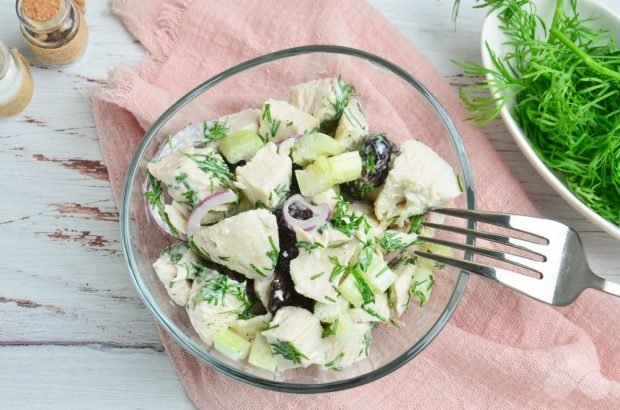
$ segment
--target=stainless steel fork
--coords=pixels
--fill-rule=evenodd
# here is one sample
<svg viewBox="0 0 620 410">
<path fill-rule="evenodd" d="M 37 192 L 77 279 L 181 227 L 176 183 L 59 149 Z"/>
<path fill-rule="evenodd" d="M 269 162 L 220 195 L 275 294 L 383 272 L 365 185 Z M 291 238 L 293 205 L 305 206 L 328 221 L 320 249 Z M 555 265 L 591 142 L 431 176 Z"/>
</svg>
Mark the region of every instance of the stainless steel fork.
<svg viewBox="0 0 620 410">
<path fill-rule="evenodd" d="M 536 272 L 541 278 L 536 278 L 509 270 L 480 263 L 443 256 L 436 253 L 416 252 L 417 255 L 481 275 L 531 297 L 552 305 L 564 306 L 572 303 L 586 288 L 593 288 L 620 297 L 620 284 L 609 281 L 593 273 L 588 265 L 579 236 L 573 229 L 561 223 L 546 219 L 499 213 L 443 208 L 429 210 L 432 212 L 482 222 L 516 230 L 539 238 L 544 244 L 494 233 L 429 222 L 422 222 L 427 227 L 471 236 L 503 244 L 513 250 L 518 249 L 534 255 L 522 256 L 491 249 L 432 237 L 421 236 L 418 238 L 425 241 L 479 254 Z"/>
</svg>

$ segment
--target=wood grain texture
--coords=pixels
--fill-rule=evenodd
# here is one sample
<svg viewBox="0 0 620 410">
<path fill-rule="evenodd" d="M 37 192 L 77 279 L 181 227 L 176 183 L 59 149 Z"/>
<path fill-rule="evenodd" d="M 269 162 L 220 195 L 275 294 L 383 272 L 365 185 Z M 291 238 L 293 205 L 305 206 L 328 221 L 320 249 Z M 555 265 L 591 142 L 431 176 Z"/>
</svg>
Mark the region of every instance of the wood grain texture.
<svg viewBox="0 0 620 410">
<path fill-rule="evenodd" d="M 186 398 L 182 387 L 167 357 L 162 352 L 149 349 L 120 348 L 103 345 L 93 345 L 87 347 L 65 346 L 5 346 L 0 348 L 0 356 L 3 370 L 0 374 L 0 408 L 13 409 L 20 407 L 26 409 L 152 409 L 156 408 L 181 409 L 193 409 L 192 405 Z"/>
<path fill-rule="evenodd" d="M 89 49 L 81 60 L 68 67 L 44 67 L 35 61 L 20 37 L 12 1 L 1 1 L 0 6 L 0 40 L 13 47 L 19 47 L 31 61 L 36 90 L 32 103 L 22 114 L 0 122 L 0 281 L 0 408 L 14 408 L 17 402 L 23 408 L 77 407 L 114 408 L 191 408 L 155 333 L 155 324 L 135 292 L 124 264 L 119 243 L 118 215 L 107 180 L 107 171 L 101 159 L 87 96 L 88 89 L 105 82 L 107 69 L 118 64 L 138 64 L 145 52 L 110 13 L 108 1 L 90 1 L 87 16 L 91 30 Z M 479 60 L 480 26 L 485 13 L 471 8 L 473 0 L 463 1 L 460 18 L 456 24 L 450 20 L 452 0 L 370 0 L 373 4 L 431 60 L 455 87 L 480 80 L 461 75 L 459 69 L 449 60 Z M 569 224 L 582 233 L 593 269 L 620 280 L 618 244 L 576 213 L 557 196 L 528 164 L 501 123 L 496 121 L 484 131 L 543 214 Z M 620 9 L 614 0 L 604 0 L 608 4 Z"/>
</svg>

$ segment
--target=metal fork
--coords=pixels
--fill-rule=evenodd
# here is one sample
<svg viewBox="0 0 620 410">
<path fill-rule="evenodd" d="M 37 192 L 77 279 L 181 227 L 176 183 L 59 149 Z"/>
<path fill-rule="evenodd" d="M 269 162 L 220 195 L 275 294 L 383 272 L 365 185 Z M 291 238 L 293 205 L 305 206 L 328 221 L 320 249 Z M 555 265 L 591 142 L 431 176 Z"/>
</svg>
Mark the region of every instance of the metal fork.
<svg viewBox="0 0 620 410">
<path fill-rule="evenodd" d="M 481 247 L 424 236 L 418 238 L 425 241 L 479 254 L 525 268 L 538 273 L 541 278 L 536 278 L 509 270 L 480 263 L 453 258 L 434 253 L 416 251 L 416 255 L 481 275 L 526 295 L 552 305 L 565 306 L 571 303 L 587 288 L 593 288 L 620 297 L 620 284 L 606 280 L 592 272 L 588 265 L 579 236 L 573 229 L 561 223 L 546 219 L 532 217 L 489 212 L 442 208 L 430 209 L 432 212 L 491 224 L 515 230 L 540 238 L 545 244 L 489 232 L 429 222 L 422 222 L 427 227 L 467 235 L 503 244 L 513 249 L 517 249 L 538 255 L 538 260 L 532 258 Z"/>
</svg>

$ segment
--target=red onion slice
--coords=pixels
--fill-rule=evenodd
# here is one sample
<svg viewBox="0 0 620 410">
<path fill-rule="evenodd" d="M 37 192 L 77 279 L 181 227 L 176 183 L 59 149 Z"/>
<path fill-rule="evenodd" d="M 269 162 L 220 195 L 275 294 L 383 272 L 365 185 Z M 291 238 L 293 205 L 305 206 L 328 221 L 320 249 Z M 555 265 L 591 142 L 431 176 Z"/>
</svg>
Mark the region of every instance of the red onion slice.
<svg viewBox="0 0 620 410">
<path fill-rule="evenodd" d="M 283 214 L 284 220 L 288 228 L 294 231 L 297 228 L 308 232 L 314 230 L 319 225 L 329 220 L 331 215 L 331 210 L 328 204 L 311 205 L 302 195 L 297 194 L 288 198 L 283 205 Z M 294 205 L 304 210 L 309 210 L 312 212 L 312 216 L 307 219 L 299 219 L 292 216 L 289 208 Z"/>
<path fill-rule="evenodd" d="M 285 142 L 290 140 L 292 139 L 296 141 L 300 139 L 300 138 L 304 136 L 301 134 L 295 134 L 291 136 L 276 142 L 275 143 L 278 147 Z"/>
<path fill-rule="evenodd" d="M 166 212 L 162 209 L 160 209 L 156 206 L 152 205 L 148 199 L 144 197 L 145 201 L 145 205 L 147 213 L 147 220 L 153 221 L 160 230 L 168 236 L 174 239 L 185 241 L 187 240 L 187 236 L 181 232 L 177 231 L 177 236 L 173 233 L 168 224 L 162 217 L 159 212 Z M 143 186 L 143 194 L 145 194 L 151 190 L 152 185 L 149 177 L 147 173 L 147 177 Z M 164 204 L 163 192 L 160 198 L 163 205 Z"/>
<path fill-rule="evenodd" d="M 198 143 L 204 142 L 204 123 L 192 123 L 170 137 L 166 138 L 156 153 L 153 159 L 157 161 L 174 151 L 175 151 L 192 146 Z"/>
<path fill-rule="evenodd" d="M 201 222 L 206 215 L 212 210 L 217 207 L 226 204 L 237 201 L 237 195 L 230 189 L 226 189 L 217 192 L 209 196 L 200 202 L 192 211 L 188 219 L 187 231 L 189 237 L 193 235 L 201 228 Z"/>
<path fill-rule="evenodd" d="M 384 260 L 388 265 L 389 266 L 391 265 L 400 257 L 401 251 L 393 251 L 384 255 Z"/>
</svg>

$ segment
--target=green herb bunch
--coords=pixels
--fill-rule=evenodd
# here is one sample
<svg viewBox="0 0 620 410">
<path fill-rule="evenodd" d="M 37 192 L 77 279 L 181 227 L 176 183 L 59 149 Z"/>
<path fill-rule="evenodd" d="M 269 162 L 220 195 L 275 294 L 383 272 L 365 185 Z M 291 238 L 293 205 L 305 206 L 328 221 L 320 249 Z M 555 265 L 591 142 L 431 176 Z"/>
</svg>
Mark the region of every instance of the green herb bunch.
<svg viewBox="0 0 620 410">
<path fill-rule="evenodd" d="M 461 90 L 461 97 L 474 119 L 483 125 L 495 119 L 506 104 L 512 103 L 511 112 L 540 158 L 551 169 L 562 174 L 569 189 L 594 211 L 614 223 L 620 225 L 620 53 L 607 32 L 588 28 L 592 18 L 584 19 L 576 12 L 577 0 L 568 0 L 569 12 L 565 13 L 565 0 L 556 0 L 554 17 L 549 27 L 539 18 L 532 0 L 481 0 L 477 6 L 498 13 L 500 28 L 508 37 L 511 51 L 500 57 L 486 44 L 494 68 L 488 69 L 476 63 L 457 63 L 467 74 L 488 77 L 487 83 Z M 489 89 L 502 94 L 499 98 L 489 97 Z M 460 3 L 456 1 L 454 12 L 455 17 Z"/>
</svg>

